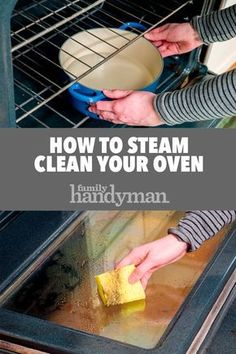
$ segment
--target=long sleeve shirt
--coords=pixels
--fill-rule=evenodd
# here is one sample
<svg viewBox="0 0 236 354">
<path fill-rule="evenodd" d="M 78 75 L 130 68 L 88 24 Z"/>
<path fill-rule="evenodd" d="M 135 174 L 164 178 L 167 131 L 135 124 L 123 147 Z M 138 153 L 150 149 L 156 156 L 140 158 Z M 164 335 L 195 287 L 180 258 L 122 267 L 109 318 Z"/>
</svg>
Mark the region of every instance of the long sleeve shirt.
<svg viewBox="0 0 236 354">
<path fill-rule="evenodd" d="M 169 229 L 168 232 L 169 234 L 173 234 L 180 238 L 183 241 L 189 244 L 189 250 L 193 251 L 199 248 L 203 242 L 209 239 L 222 229 L 226 224 L 229 224 L 236 220 L 236 210 L 200 210 L 187 212 L 183 218 L 179 222 L 178 226 Z"/>
<path fill-rule="evenodd" d="M 184 122 L 200 121 L 212 119 L 219 119 L 236 115 L 236 70 L 231 71 L 203 81 L 188 88 L 157 95 L 154 104 L 163 122 L 168 125 L 180 124 Z M 219 41 L 224 41 L 236 37 L 236 4 L 226 9 L 212 13 L 208 15 L 200 17 L 195 17 L 191 22 L 192 26 L 198 33 L 203 42 L 207 44 Z"/>
</svg>

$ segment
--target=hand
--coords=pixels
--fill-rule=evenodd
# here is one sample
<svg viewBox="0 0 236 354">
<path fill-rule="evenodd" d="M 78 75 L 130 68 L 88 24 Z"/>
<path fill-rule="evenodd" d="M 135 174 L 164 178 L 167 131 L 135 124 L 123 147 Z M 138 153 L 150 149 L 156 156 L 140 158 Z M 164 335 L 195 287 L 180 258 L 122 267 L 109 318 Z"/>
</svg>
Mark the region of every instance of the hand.
<svg viewBox="0 0 236 354">
<path fill-rule="evenodd" d="M 129 279 L 129 283 L 134 283 L 140 280 L 145 290 L 148 281 L 152 274 L 154 272 L 158 269 L 171 263 L 175 262 L 184 256 L 187 252 L 188 244 L 179 239 L 174 235 L 170 234 L 156 241 L 149 243 L 143 245 L 135 248 L 122 260 L 116 265 L 117 269 L 127 265 L 134 264 L 136 265 L 136 269 L 131 275 Z"/>
<path fill-rule="evenodd" d="M 124 124 L 136 126 L 156 126 L 165 123 L 163 123 L 155 110 L 153 105 L 154 99 L 156 95 L 152 93 L 148 92 L 136 91 L 126 91 L 114 90 L 112 91 L 104 90 L 104 94 L 108 97 L 115 100 L 111 101 L 99 101 L 94 105 L 89 107 L 89 111 L 99 115 L 101 119 L 109 121 L 116 124 Z"/>
<path fill-rule="evenodd" d="M 200 38 L 198 34 L 189 23 L 182 23 L 180 24 L 174 23 L 170 24 L 167 24 L 153 30 L 146 34 L 145 38 L 151 41 L 159 50 L 162 56 L 164 57 L 186 53 L 202 45 L 203 43 Z"/>
</svg>

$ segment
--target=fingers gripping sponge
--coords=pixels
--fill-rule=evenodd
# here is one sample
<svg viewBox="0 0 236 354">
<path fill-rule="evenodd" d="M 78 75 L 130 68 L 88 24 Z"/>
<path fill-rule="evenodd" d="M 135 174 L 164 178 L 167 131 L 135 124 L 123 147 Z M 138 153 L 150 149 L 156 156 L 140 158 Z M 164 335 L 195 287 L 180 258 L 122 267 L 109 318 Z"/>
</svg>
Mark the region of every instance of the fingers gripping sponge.
<svg viewBox="0 0 236 354">
<path fill-rule="evenodd" d="M 98 275 L 95 277 L 98 289 L 99 294 L 105 306 L 107 306 L 127 303 L 130 302 L 145 299 L 145 294 L 144 290 L 140 281 L 133 284 L 130 284 L 128 280 L 130 275 L 135 269 L 135 265 L 129 265 L 119 269 L 108 272 Z"/>
</svg>

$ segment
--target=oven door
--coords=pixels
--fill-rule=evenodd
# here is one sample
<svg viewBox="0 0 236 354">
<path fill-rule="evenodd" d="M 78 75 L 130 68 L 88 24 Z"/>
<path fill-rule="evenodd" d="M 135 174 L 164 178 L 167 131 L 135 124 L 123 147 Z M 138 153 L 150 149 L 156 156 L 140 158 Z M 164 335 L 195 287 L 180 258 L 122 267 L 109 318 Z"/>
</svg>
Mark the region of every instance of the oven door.
<svg viewBox="0 0 236 354">
<path fill-rule="evenodd" d="M 77 214 L 34 212 L 22 213 L 1 231 L 1 240 L 9 240 L 1 249 L 6 254 L 11 254 L 10 260 L 5 256 L 6 263 L 1 259 L 1 269 L 5 269 L 5 278 L 1 285 L 0 337 L 6 341 L 51 353 L 89 353 L 93 352 L 110 353 L 148 353 L 150 350 L 155 353 L 171 353 L 175 347 L 175 353 L 185 353 L 199 334 L 203 340 L 211 325 L 208 321 L 204 333 L 200 333 L 201 328 L 210 315 L 212 319 L 218 312 L 211 312 L 215 305 L 219 309 L 223 306 L 234 284 L 235 254 L 234 250 L 236 241 L 234 227 L 225 229 L 196 252 L 188 254 L 178 262 L 161 269 L 154 274 L 149 283 L 146 291 L 147 297 L 145 302 L 139 302 L 106 308 L 99 299 L 94 279 L 95 275 L 113 268 L 114 263 L 135 247 L 163 236 L 169 227 L 175 225 L 183 213 L 171 211 L 100 211 Z"/>
</svg>

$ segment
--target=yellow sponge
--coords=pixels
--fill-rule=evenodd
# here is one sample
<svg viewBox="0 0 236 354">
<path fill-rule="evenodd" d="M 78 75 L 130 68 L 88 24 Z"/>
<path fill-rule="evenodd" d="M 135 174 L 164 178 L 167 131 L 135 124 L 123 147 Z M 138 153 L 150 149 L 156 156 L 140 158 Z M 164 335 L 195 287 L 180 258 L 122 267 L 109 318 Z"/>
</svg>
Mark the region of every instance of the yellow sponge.
<svg viewBox="0 0 236 354">
<path fill-rule="evenodd" d="M 130 275 L 135 269 L 135 265 L 129 265 L 119 269 L 108 272 L 98 275 L 95 277 L 98 289 L 99 294 L 105 306 L 107 306 L 127 303 L 130 302 L 145 299 L 145 294 L 144 290 L 140 281 L 133 284 L 130 284 L 128 280 Z"/>
</svg>

